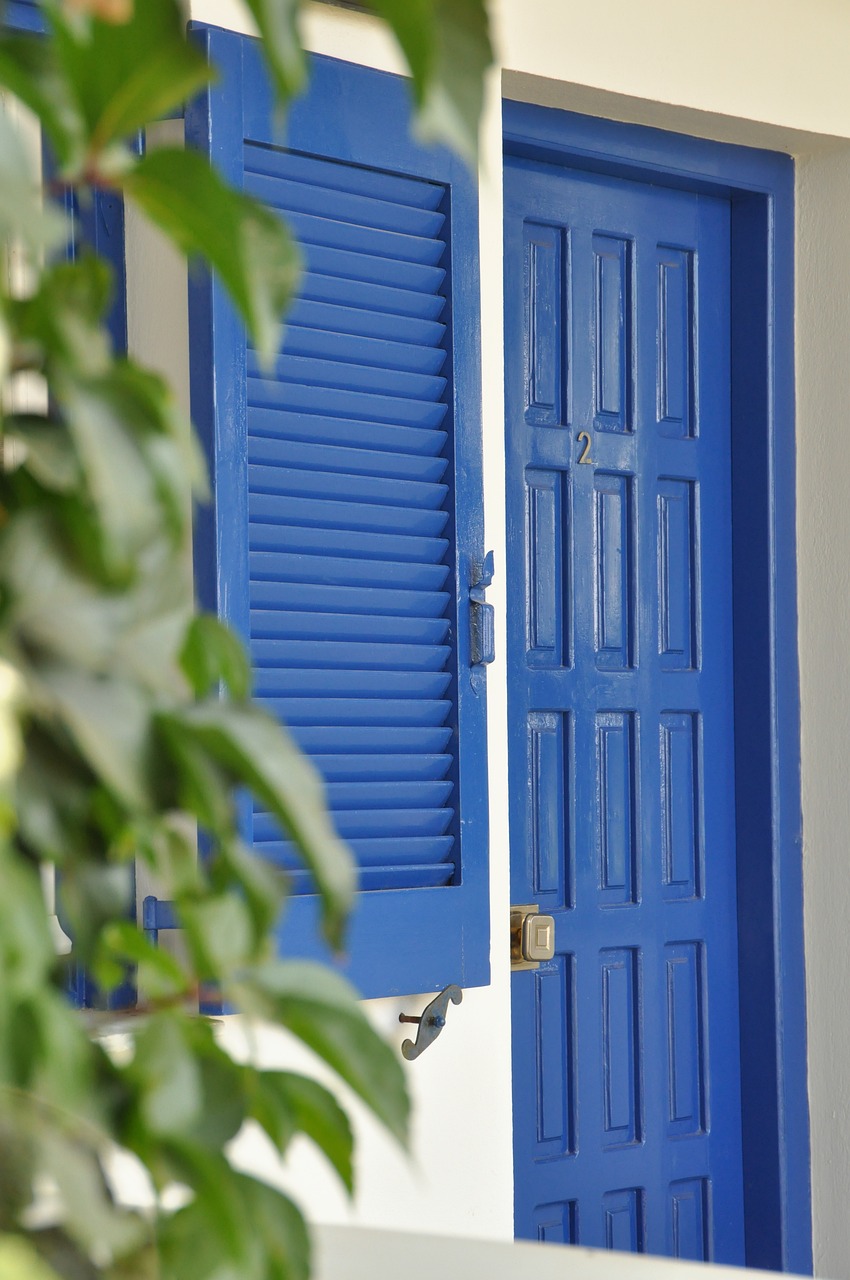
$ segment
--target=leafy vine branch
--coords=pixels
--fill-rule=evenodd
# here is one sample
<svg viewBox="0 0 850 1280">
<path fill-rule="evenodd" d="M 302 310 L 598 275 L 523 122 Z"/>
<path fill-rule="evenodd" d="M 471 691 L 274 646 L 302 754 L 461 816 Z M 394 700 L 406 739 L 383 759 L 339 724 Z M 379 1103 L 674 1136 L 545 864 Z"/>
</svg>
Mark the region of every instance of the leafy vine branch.
<svg viewBox="0 0 850 1280">
<path fill-rule="evenodd" d="M 301 1212 L 287 1196 L 230 1165 L 225 1147 L 248 1121 L 260 1126 L 282 1154 L 298 1132 L 316 1142 L 348 1190 L 353 1189 L 352 1126 L 333 1093 L 310 1076 L 234 1061 L 194 1010 L 200 986 L 215 983 L 229 1009 L 286 1027 L 316 1053 L 403 1143 L 409 1106 L 399 1061 L 373 1030 L 349 984 L 322 966 L 276 959 L 272 935 L 287 893 L 284 880 L 240 839 L 235 792 L 249 787 L 294 841 L 320 894 L 326 937 L 339 950 L 356 883 L 351 858 L 328 819 L 320 781 L 281 726 L 251 703 L 249 666 L 240 642 L 214 618 L 196 613 L 186 570 L 192 495 L 204 497 L 204 465 L 168 383 L 111 345 L 105 321 L 113 286 L 109 265 L 78 243 L 70 253 L 62 197 L 69 188 L 83 201 L 105 185 L 130 201 L 182 251 L 207 263 L 228 290 L 263 360 L 272 360 L 279 343 L 279 322 L 297 282 L 297 254 L 282 221 L 225 182 L 201 155 L 166 147 L 138 156 L 131 143 L 147 125 L 177 110 L 216 74 L 188 38 L 180 0 L 41 0 L 44 34 L 0 32 L 0 90 L 33 113 L 52 158 L 53 175 L 42 190 L 33 179 L 32 155 L 13 113 L 0 114 L 0 236 L 5 266 L 0 284 L 0 435 L 0 1076 L 0 1266 L 23 1280 L 302 1280 L 309 1272 L 309 1238 Z M 421 131 L 474 154 L 483 78 L 490 54 L 483 0 L 373 0 L 372 9 L 396 37 L 409 66 Z M 132 973 L 140 995 L 128 1054 L 114 1060 L 67 1000 L 68 965 L 82 966 L 106 1003 Z M 299 0 L 245 0 L 263 40 L 271 75 L 282 104 L 300 88 L 308 69 L 298 32 Z M 174 906 L 185 943 L 178 957 L 153 944 L 134 920 L 133 862 L 145 865 Z M 120 1202 L 106 1160 L 117 1150 L 142 1162 L 155 1193 L 154 1207 Z M 63 928 L 74 938 L 71 959 L 57 956 L 40 873 L 56 866 Z M 184 1192 L 176 1207 L 162 1194 L 177 1184 Z M 205 857 L 197 857 L 195 830 L 204 834 Z"/>
</svg>

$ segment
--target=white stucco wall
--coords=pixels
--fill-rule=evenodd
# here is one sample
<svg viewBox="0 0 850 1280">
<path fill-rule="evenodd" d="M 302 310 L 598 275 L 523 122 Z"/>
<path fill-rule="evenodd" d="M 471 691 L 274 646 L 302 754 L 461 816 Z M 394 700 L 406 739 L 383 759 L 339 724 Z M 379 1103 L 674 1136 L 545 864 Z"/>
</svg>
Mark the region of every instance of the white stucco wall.
<svg viewBox="0 0 850 1280">
<path fill-rule="evenodd" d="M 589 6 L 562 0 L 498 0 L 494 8 L 508 96 L 788 152 L 798 157 L 797 348 L 799 590 L 810 1093 L 816 1270 L 822 1275 L 850 1276 L 850 1217 L 843 1206 L 850 1179 L 850 962 L 845 922 L 850 916 L 850 794 L 843 765 L 850 733 L 850 660 L 846 638 L 850 621 L 850 454 L 844 445 L 850 375 L 847 345 L 850 323 L 850 7 L 841 0 L 641 0 L 596 0 Z M 490 596 L 497 609 L 499 658 L 489 673 L 493 981 L 488 989 L 468 991 L 438 1045 L 408 1070 L 416 1111 L 413 1160 L 407 1162 L 360 1113 L 359 1193 L 349 1208 L 313 1155 L 301 1149 L 283 1172 L 272 1170 L 272 1157 L 255 1136 L 246 1135 L 239 1156 L 282 1178 L 317 1220 L 506 1238 L 512 1234 L 510 1114 L 509 979 L 504 939 L 508 910 L 503 576 L 498 575 Z M 499 73 L 495 73 L 484 131 L 481 213 L 482 317 L 487 544 L 504 566 Z M 131 338 L 137 350 L 185 378 L 185 309 L 181 274 L 131 229 Z M 386 39 L 363 17 L 314 5 L 307 24 L 308 42 L 317 50 L 394 70 L 398 63 Z M 238 0 L 192 0 L 193 17 L 248 30 Z M 400 1043 L 397 1012 L 422 1005 L 415 1000 L 371 1002 L 371 1015 Z M 282 1040 L 263 1044 L 265 1060 L 292 1063 L 299 1051 Z"/>
<path fill-rule="evenodd" d="M 797 328 L 799 644 L 801 670 L 806 948 L 815 1259 L 821 1273 L 845 1277 L 850 1271 L 850 1231 L 845 1198 L 850 1179 L 850 978 L 846 926 L 850 897 L 847 833 L 850 829 L 850 801 L 844 768 L 850 736 L 850 675 L 847 640 L 850 629 L 850 503 L 850 464 L 847 445 L 846 410 L 850 388 L 847 336 L 850 331 L 850 254 L 846 237 L 850 201 L 850 149 L 845 147 L 800 161 L 798 169 L 798 287 Z"/>
</svg>

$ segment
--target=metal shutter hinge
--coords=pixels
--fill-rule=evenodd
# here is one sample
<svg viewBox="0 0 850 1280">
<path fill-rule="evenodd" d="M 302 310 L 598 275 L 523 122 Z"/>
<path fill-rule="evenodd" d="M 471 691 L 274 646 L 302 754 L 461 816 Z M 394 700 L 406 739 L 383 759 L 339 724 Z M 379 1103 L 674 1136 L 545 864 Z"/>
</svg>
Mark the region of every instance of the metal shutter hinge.
<svg viewBox="0 0 850 1280">
<path fill-rule="evenodd" d="M 478 578 L 470 588 L 471 666 L 480 667 L 493 661 L 495 656 L 494 606 L 486 602 L 486 589 L 491 585 L 494 573 L 494 553 L 490 550 L 485 556 Z"/>
</svg>

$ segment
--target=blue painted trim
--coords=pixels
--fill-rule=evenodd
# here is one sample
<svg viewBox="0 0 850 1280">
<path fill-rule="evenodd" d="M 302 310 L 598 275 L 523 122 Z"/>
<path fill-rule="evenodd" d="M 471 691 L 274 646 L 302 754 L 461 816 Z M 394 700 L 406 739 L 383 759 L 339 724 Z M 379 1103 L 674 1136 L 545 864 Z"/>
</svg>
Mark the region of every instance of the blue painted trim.
<svg viewBox="0 0 850 1280">
<path fill-rule="evenodd" d="M 69 230 L 68 258 L 73 260 L 83 251 L 88 249 L 108 263 L 112 271 L 112 297 L 106 323 L 115 352 L 127 352 L 127 311 L 124 202 L 120 195 L 100 190 L 92 192 L 90 200 L 82 204 L 75 192 L 66 189 L 64 200 L 64 208 Z M 45 156 L 45 165 L 50 164 L 49 159 Z"/>
<path fill-rule="evenodd" d="M 512 101 L 503 102 L 504 148 L 513 155 L 524 155 L 549 162 L 566 161 L 571 167 L 645 181 L 653 174 L 661 184 L 718 195 L 734 195 L 743 191 L 770 194 L 783 186 L 789 172 L 793 205 L 793 163 L 789 156 L 742 146 L 714 142 L 642 126 L 630 125 Z"/>
<path fill-rule="evenodd" d="M 224 288 L 207 270 L 198 269 L 189 275 L 189 312 L 192 341 L 190 383 L 192 414 L 209 462 L 210 503 L 198 506 L 195 527 L 195 565 L 196 593 L 202 607 L 221 616 L 247 643 L 249 632 L 248 555 L 246 532 L 248 524 L 246 353 L 243 328 Z M 186 143 L 207 154 L 224 178 L 241 189 L 244 122 L 238 106 L 243 100 L 242 61 L 239 46 L 216 29 L 195 30 L 192 37 L 219 71 L 218 82 L 189 105 L 186 114 Z"/>
<path fill-rule="evenodd" d="M 2 17 L 4 28 L 39 32 L 46 30 L 43 15 L 34 0 L 7 0 Z"/>
<path fill-rule="evenodd" d="M 462 873 L 459 882 L 444 887 L 359 893 L 350 929 L 349 960 L 340 965 L 366 996 L 424 992 L 450 985 L 480 985 L 489 982 L 489 889 L 485 695 L 483 671 L 471 672 L 469 591 L 483 564 L 483 511 L 477 190 L 462 162 L 445 149 L 425 149 L 410 139 L 408 93 L 400 78 L 329 58 L 313 58 L 309 91 L 293 105 L 286 119 L 286 147 L 290 150 L 441 183 L 449 192 L 445 208 L 459 252 L 451 254 L 452 327 L 447 337 L 453 351 L 454 379 L 450 392 L 454 431 L 456 613 L 453 622 L 457 667 L 455 731 L 460 743 L 456 781 Z M 215 280 L 199 275 L 190 285 L 191 373 L 192 412 L 211 464 L 213 501 L 198 517 L 195 546 L 198 591 L 203 606 L 216 610 L 246 637 L 248 630 L 246 416 L 245 343 L 241 328 Z M 205 151 L 232 182 L 242 185 L 242 139 L 273 146 L 282 144 L 281 124 L 257 42 L 196 23 L 192 34 L 219 70 L 219 82 L 186 110 L 186 142 Z M 292 898 L 277 933 L 281 952 L 328 956 L 316 934 L 316 904 L 313 898 Z"/>
<path fill-rule="evenodd" d="M 797 646 L 794 380 L 794 170 L 787 156 L 512 102 L 504 102 L 505 151 L 552 163 L 729 197 L 732 217 L 733 411 L 733 502 L 737 817 L 739 912 L 740 971 L 749 977 L 741 986 L 742 1090 L 748 1266 L 812 1273 L 810 1157 L 807 1079 L 805 972 L 802 903 L 802 829 L 800 787 L 800 718 Z"/>
</svg>

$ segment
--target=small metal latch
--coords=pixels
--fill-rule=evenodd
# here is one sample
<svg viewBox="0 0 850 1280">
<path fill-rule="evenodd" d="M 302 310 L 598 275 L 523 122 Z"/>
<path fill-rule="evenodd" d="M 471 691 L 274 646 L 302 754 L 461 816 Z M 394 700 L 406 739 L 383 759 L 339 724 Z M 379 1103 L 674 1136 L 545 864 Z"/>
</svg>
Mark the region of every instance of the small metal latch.
<svg viewBox="0 0 850 1280">
<path fill-rule="evenodd" d="M 510 918 L 510 954 L 512 971 L 535 969 L 539 968 L 541 962 L 553 959 L 555 952 L 555 922 L 553 916 L 540 914 L 538 905 L 526 904 L 511 907 Z"/>
<path fill-rule="evenodd" d="M 419 1056 L 438 1036 L 446 1023 L 446 1014 L 449 1002 L 459 1005 L 462 1001 L 462 989 L 456 985 L 449 985 L 425 1007 L 420 1017 L 399 1013 L 399 1022 L 417 1024 L 419 1028 L 415 1043 L 409 1039 L 404 1040 L 401 1049 L 403 1056 L 408 1060 L 412 1060 Z"/>
<path fill-rule="evenodd" d="M 494 555 L 491 550 L 485 556 L 478 579 L 473 584 L 470 589 L 471 663 L 473 667 L 491 663 L 495 656 L 494 607 L 486 602 L 485 591 L 491 585 L 494 573 Z"/>
</svg>

